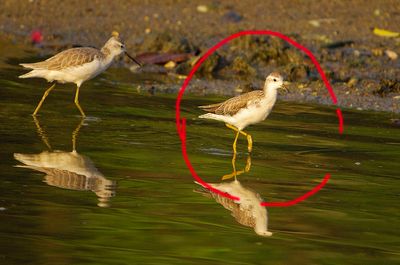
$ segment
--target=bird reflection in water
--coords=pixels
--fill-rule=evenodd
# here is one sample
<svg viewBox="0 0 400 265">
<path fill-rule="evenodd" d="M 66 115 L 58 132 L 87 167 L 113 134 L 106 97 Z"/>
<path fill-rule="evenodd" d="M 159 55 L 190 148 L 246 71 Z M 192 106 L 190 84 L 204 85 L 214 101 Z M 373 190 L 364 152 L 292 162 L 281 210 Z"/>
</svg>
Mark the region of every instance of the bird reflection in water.
<svg viewBox="0 0 400 265">
<path fill-rule="evenodd" d="M 99 201 L 97 205 L 100 207 L 110 207 L 109 201 L 111 197 L 115 196 L 116 182 L 108 179 L 95 167 L 91 159 L 83 155 L 79 154 L 76 150 L 76 142 L 78 134 L 84 122 L 83 118 L 72 133 L 72 152 L 58 151 L 53 151 L 49 142 L 47 135 L 40 125 L 39 121 L 35 116 L 33 117 L 39 136 L 50 151 L 44 151 L 38 154 L 30 154 L 14 153 L 14 158 L 23 164 L 16 167 L 27 168 L 41 172 L 46 174 L 44 178 L 44 182 L 51 186 L 72 190 L 87 191 L 93 191 L 97 196 Z"/>
<path fill-rule="evenodd" d="M 222 176 L 222 180 L 227 180 L 234 177 L 234 180 L 229 182 L 213 183 L 207 183 L 211 186 L 221 191 L 240 198 L 240 200 L 234 200 L 224 197 L 205 188 L 196 191 L 207 197 L 215 199 L 217 203 L 221 204 L 225 209 L 229 210 L 238 223 L 244 226 L 252 227 L 257 234 L 263 236 L 271 236 L 272 232 L 268 231 L 268 215 L 266 207 L 261 206 L 262 199 L 259 194 L 245 187 L 237 180 L 237 176 L 246 172 L 249 172 L 251 167 L 251 158 L 248 154 L 246 165 L 244 169 L 239 171 L 236 170 L 236 155 L 234 152 L 232 160 L 233 173 Z"/>
</svg>

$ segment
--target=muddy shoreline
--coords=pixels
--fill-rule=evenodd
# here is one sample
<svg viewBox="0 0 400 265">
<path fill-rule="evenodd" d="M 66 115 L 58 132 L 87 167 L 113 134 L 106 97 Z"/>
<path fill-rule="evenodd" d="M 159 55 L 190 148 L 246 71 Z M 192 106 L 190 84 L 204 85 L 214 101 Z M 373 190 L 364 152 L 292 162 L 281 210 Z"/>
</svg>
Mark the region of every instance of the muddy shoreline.
<svg viewBox="0 0 400 265">
<path fill-rule="evenodd" d="M 387 38 L 373 34 L 372 28 L 377 27 L 400 32 L 400 5 L 395 1 L 313 1 L 198 1 L 126 1 L 118 0 L 110 2 L 96 1 L 86 2 L 70 0 L 62 2 L 43 0 L 3 0 L 0 12 L 0 27 L 3 39 L 23 47 L 28 52 L 20 56 L 21 60 L 31 57 L 44 57 L 74 45 L 100 47 L 114 29 L 120 32 L 131 52 L 137 55 L 151 52 L 161 54 L 190 54 L 187 59 L 168 66 L 163 63 L 147 65 L 142 69 L 131 69 L 136 73 L 148 73 L 172 76 L 160 83 L 144 84 L 143 89 L 154 87 L 159 92 L 176 92 L 184 77 L 201 54 L 226 36 L 245 29 L 267 29 L 281 32 L 310 49 L 316 57 L 330 80 L 338 99 L 338 106 L 368 110 L 386 111 L 400 113 L 400 59 L 392 56 L 400 54 L 400 37 Z M 301 52 L 279 39 L 258 36 L 238 38 L 208 59 L 197 74 L 188 91 L 203 94 L 218 94 L 231 95 L 261 87 L 266 74 L 274 70 L 282 72 L 288 82 L 289 92 L 281 94 L 280 99 L 325 104 L 332 104 L 329 95 L 310 59 Z M 36 30 L 43 34 L 40 43 L 31 48 L 31 33 Z M 117 66 L 127 65 L 127 61 L 120 61 Z M 10 55 L 3 53 L 2 58 Z"/>
</svg>

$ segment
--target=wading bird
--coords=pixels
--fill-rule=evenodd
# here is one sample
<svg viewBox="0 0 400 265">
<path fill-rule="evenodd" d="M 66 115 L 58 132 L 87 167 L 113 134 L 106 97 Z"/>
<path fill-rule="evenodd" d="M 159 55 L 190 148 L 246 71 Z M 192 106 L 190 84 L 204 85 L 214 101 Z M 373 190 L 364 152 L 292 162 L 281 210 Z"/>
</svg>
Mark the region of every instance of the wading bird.
<svg viewBox="0 0 400 265">
<path fill-rule="evenodd" d="M 236 154 L 236 145 L 239 134 L 241 134 L 247 137 L 248 145 L 248 151 L 251 152 L 253 143 L 251 135 L 243 131 L 248 125 L 255 124 L 265 120 L 270 113 L 276 101 L 278 88 L 283 87 L 283 78 L 279 73 L 273 72 L 266 79 L 263 90 L 257 90 L 239 95 L 229 99 L 221 103 L 214 104 L 198 107 L 209 113 L 199 116 L 199 118 L 210 119 L 221 121 L 225 123 L 227 127 L 236 131 L 235 139 L 233 145 L 233 150 Z"/>
<path fill-rule="evenodd" d="M 126 52 L 124 43 L 121 41 L 117 32 L 113 32 L 112 36 L 100 50 L 95 48 L 87 47 L 72 48 L 61 52 L 48 59 L 47 60 L 35 63 L 23 63 L 19 65 L 33 70 L 18 77 L 21 78 L 29 78 L 36 77 L 45 79 L 49 82 L 55 81 L 61 83 L 75 83 L 77 87 L 74 101 L 82 116 L 85 117 L 85 114 L 79 103 L 79 89 L 83 82 L 93 78 L 107 69 L 118 55 L 124 53 L 133 61 L 139 65 L 142 65 Z M 37 114 L 47 96 L 54 87 L 56 83 L 54 83 L 51 87 L 46 90 L 42 98 L 33 113 L 34 117 Z"/>
</svg>

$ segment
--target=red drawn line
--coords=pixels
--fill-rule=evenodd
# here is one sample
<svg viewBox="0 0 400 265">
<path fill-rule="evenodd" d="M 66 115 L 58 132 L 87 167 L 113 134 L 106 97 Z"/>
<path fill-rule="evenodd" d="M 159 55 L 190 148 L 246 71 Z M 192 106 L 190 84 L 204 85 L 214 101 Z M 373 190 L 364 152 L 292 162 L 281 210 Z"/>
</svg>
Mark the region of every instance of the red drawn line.
<svg viewBox="0 0 400 265">
<path fill-rule="evenodd" d="M 333 90 L 321 67 L 312 52 L 298 43 L 286 36 L 278 32 L 263 30 L 254 30 L 250 31 L 244 31 L 236 33 L 224 39 L 209 49 L 196 63 L 183 83 L 176 100 L 176 121 L 177 131 L 181 140 L 182 152 L 185 162 L 189 169 L 194 179 L 204 187 L 211 191 L 219 194 L 222 196 L 235 200 L 240 200 L 240 198 L 221 191 L 214 188 L 205 182 L 198 176 L 190 162 L 187 152 L 186 143 L 186 119 L 180 117 L 180 104 L 185 90 L 197 70 L 206 59 L 219 48 L 234 39 L 244 35 L 270 35 L 275 36 L 284 40 L 301 50 L 310 58 L 316 67 L 324 83 L 330 94 L 333 104 L 337 104 L 337 100 Z M 260 205 L 266 206 L 283 207 L 291 206 L 305 199 L 319 191 L 326 183 L 331 175 L 327 174 L 321 183 L 308 193 L 293 200 L 288 202 L 265 202 Z M 340 110 L 337 110 L 339 121 L 339 131 L 343 132 L 343 119 Z"/>
<path fill-rule="evenodd" d="M 262 206 L 273 207 L 287 207 L 292 206 L 304 200 L 313 195 L 319 191 L 323 188 L 330 178 L 330 174 L 329 173 L 325 175 L 325 176 L 321 183 L 314 187 L 313 189 L 299 197 L 293 200 L 284 202 L 262 202 L 261 204 Z"/>
<path fill-rule="evenodd" d="M 339 133 L 342 134 L 344 129 L 343 124 L 343 116 L 341 111 L 342 110 L 338 108 L 336 111 L 338 117 L 339 123 Z"/>
</svg>

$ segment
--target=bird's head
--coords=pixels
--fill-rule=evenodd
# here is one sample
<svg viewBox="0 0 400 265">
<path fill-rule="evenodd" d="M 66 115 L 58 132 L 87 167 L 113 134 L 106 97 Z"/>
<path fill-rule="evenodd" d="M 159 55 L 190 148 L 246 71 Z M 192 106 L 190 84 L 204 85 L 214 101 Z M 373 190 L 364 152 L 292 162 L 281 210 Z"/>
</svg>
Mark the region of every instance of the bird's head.
<svg viewBox="0 0 400 265">
<path fill-rule="evenodd" d="M 267 76 L 265 83 L 265 89 L 270 90 L 276 90 L 283 87 L 283 78 L 279 73 L 275 72 L 274 72 Z"/>
<path fill-rule="evenodd" d="M 112 37 L 105 43 L 103 50 L 104 49 L 108 50 L 109 54 L 114 57 L 119 55 L 123 53 L 126 55 L 133 61 L 140 66 L 142 66 L 142 64 L 135 59 L 135 58 L 128 54 L 126 50 L 125 45 L 121 39 L 120 40 L 119 33 L 115 31 L 112 33 Z"/>
</svg>

